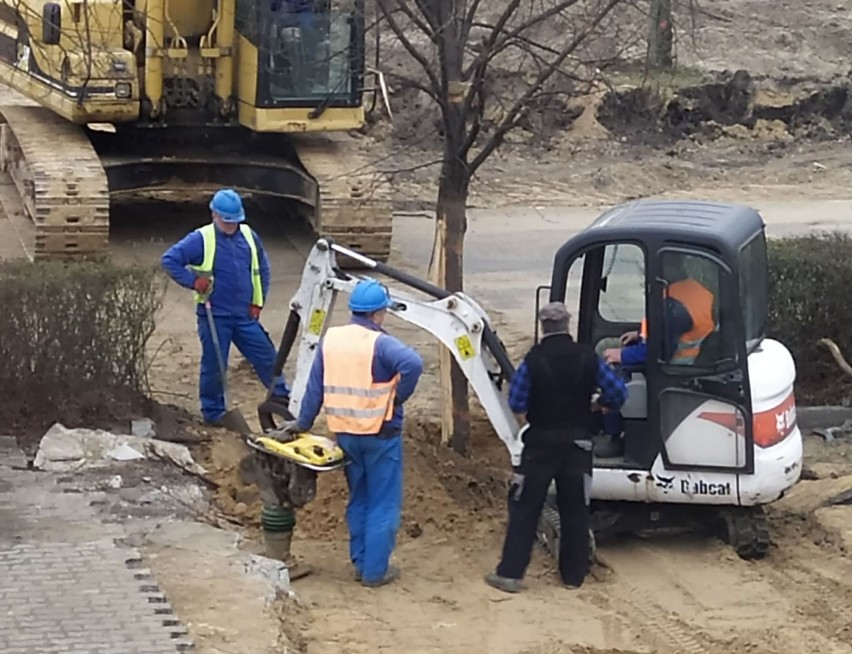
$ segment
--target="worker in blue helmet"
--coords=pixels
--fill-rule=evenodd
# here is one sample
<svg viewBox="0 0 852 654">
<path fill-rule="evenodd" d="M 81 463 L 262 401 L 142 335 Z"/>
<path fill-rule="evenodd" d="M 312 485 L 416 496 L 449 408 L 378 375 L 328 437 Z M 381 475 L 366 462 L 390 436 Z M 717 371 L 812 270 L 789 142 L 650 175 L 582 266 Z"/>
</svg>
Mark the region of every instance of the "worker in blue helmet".
<svg viewBox="0 0 852 654">
<path fill-rule="evenodd" d="M 245 213 L 240 195 L 230 188 L 216 191 L 209 205 L 213 221 L 191 232 L 164 253 L 161 260 L 162 265 L 171 278 L 182 287 L 195 291 L 197 327 L 202 350 L 199 391 L 202 416 L 206 422 L 215 425 L 225 412 L 223 389 L 212 334 L 206 316 L 204 302 L 209 299 L 225 367 L 232 342 L 245 357 L 267 389 L 274 383 L 274 396 L 286 407 L 289 393 L 283 374 L 277 379 L 273 379 L 275 347 L 259 320 L 268 292 L 270 280 L 270 266 L 260 238 L 245 222 Z"/>
<path fill-rule="evenodd" d="M 366 279 L 359 282 L 353 290 L 348 305 L 352 315 L 348 325 L 329 328 L 320 343 L 311 369 L 297 420 L 286 425 L 286 432 L 301 433 L 310 430 L 320 410 L 324 406 L 329 431 L 334 433 L 349 462 L 345 470 L 350 495 L 346 515 L 350 538 L 350 558 L 355 570 L 355 578 L 365 586 L 374 587 L 390 583 L 399 577 L 399 569 L 389 564 L 401 516 L 403 489 L 402 435 L 404 402 L 412 395 L 423 370 L 423 362 L 417 352 L 386 332 L 381 326 L 392 303 L 387 288 L 375 280 Z"/>
</svg>

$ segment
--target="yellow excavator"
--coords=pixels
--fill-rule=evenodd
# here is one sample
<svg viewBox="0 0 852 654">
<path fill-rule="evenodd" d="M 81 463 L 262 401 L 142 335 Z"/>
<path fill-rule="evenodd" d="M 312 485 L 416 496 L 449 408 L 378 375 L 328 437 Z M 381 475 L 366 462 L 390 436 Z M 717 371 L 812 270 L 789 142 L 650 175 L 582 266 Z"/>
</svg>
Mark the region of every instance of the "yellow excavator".
<svg viewBox="0 0 852 654">
<path fill-rule="evenodd" d="M 346 133 L 364 126 L 365 66 L 365 0 L 0 0 L 0 81 L 31 101 L 27 106 L 0 106 L 0 201 L 18 231 L 31 259 L 76 259 L 96 255 L 108 246 L 110 197 L 153 191 L 231 187 L 259 198 L 284 198 L 293 215 L 307 220 L 314 231 L 381 260 L 389 254 L 392 224 L 390 191 L 359 142 Z"/>
</svg>

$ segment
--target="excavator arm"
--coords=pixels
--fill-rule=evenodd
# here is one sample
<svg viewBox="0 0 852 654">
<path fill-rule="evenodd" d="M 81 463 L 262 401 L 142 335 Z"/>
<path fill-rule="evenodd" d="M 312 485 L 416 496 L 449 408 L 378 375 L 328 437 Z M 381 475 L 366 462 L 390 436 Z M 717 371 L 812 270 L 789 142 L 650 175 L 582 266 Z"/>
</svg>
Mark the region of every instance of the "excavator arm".
<svg viewBox="0 0 852 654">
<path fill-rule="evenodd" d="M 389 313 L 428 332 L 449 349 L 477 396 L 498 436 L 508 448 L 513 466 L 519 465 L 523 446 L 517 421 L 509 406 L 503 390 L 503 382 L 511 379 L 514 369 L 503 345 L 492 328 L 487 314 L 477 303 L 463 293 L 453 293 L 324 239 L 319 239 L 313 247 L 305 264 L 300 286 L 291 301 L 289 318 L 277 353 L 275 373 L 280 374 L 293 348 L 297 348 L 296 372 L 292 387 L 288 412 L 294 416 L 298 414 L 318 344 L 328 327 L 338 293 L 352 293 L 362 275 L 345 272 L 337 265 L 337 254 L 352 259 L 361 267 L 385 276 L 413 291 L 419 291 L 421 297 L 389 287 L 392 306 Z M 260 422 L 266 432 L 276 429 L 269 398 L 267 400 L 259 409 Z"/>
</svg>

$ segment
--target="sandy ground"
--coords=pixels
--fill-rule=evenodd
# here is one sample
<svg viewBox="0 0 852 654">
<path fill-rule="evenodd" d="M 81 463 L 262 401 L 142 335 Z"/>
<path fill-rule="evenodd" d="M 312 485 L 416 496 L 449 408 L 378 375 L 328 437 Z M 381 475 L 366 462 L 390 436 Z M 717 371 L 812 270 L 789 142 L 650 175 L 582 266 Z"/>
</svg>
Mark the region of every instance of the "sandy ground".
<svg viewBox="0 0 852 654">
<path fill-rule="evenodd" d="M 773 548 L 765 561 L 745 563 L 719 542 L 695 535 L 634 537 L 600 547 L 605 566 L 578 592 L 568 592 L 556 583 L 552 561 L 536 551 L 525 594 L 510 597 L 489 589 L 480 580 L 497 562 L 504 525 L 503 497 L 508 459 L 498 440 L 481 428 L 468 460 L 435 445 L 435 416 L 439 410 L 434 343 L 424 335 L 392 323 L 391 328 L 425 355 L 428 371 L 409 410 L 412 422 L 406 437 L 406 504 L 397 557 L 404 576 L 396 586 L 370 591 L 352 582 L 347 558 L 342 475 L 323 475 L 317 500 L 300 512 L 295 551 L 317 569 L 315 574 L 294 584 L 301 601 L 287 605 L 281 621 L 292 648 L 313 654 L 385 651 L 550 654 L 726 653 L 852 652 L 852 563 L 852 507 L 823 505 L 851 483 L 852 459 L 848 442 L 824 443 L 816 437 L 807 437 L 808 478 L 772 510 Z M 711 142 L 690 139 L 667 147 L 646 147 L 604 137 L 599 126 L 585 124 L 545 154 L 510 142 L 481 172 L 475 183 L 467 248 L 468 291 L 489 309 L 504 341 L 517 357 L 529 341 L 535 285 L 546 283 L 555 247 L 589 222 L 603 206 L 641 195 L 703 197 L 749 202 L 763 210 L 770 232 L 778 235 L 851 225 L 848 139 L 792 142 L 784 135 L 726 135 Z M 768 4 L 728 0 L 708 6 L 698 47 L 683 50 L 682 61 L 712 69 L 748 67 L 754 75 L 810 76 L 825 80 L 843 73 L 848 65 L 849 1 Z M 268 627 L 226 610 L 229 588 L 210 574 L 223 557 L 193 558 L 184 543 L 160 539 L 147 547 L 164 574 L 163 586 L 203 652 L 259 651 L 273 640 Z M 190 294 L 170 285 L 152 346 L 154 397 L 195 411 L 199 353 Z M 204 206 L 173 208 L 139 204 L 113 213 L 110 248 L 118 259 L 152 265 L 170 243 L 208 219 Z M 269 216 L 251 215 L 273 262 L 272 292 L 262 318 L 274 341 L 279 338 L 310 242 L 298 228 Z M 234 483 L 237 462 L 243 451 L 236 438 L 211 429 L 212 447 L 197 453 L 225 484 L 220 504 L 245 521 L 251 535 L 256 522 L 257 492 Z M 393 262 L 424 274 L 432 232 L 428 217 L 401 214 L 396 220 Z M 236 354 L 231 359 L 232 392 L 236 403 L 251 420 L 264 391 Z M 402 178 L 397 185 L 404 204 L 429 203 L 432 186 L 421 177 Z M 13 240 L 0 241 L 0 259 L 21 256 Z"/>
<path fill-rule="evenodd" d="M 316 653 L 390 651 L 407 642 L 406 652 L 468 651 L 548 653 L 726 652 L 736 650 L 769 654 L 797 651 L 849 652 L 852 567 L 848 558 L 852 512 L 849 507 L 822 508 L 821 502 L 838 489 L 823 489 L 818 481 L 803 481 L 786 510 L 781 503 L 772 516 L 774 547 L 768 560 L 752 563 L 741 561 L 722 543 L 694 535 L 635 537 L 601 547 L 602 556 L 611 569 L 600 569 L 586 587 L 573 594 L 557 585 L 552 563 L 544 553 L 537 551 L 528 577 L 530 589 L 522 596 L 508 597 L 486 587 L 480 579 L 497 562 L 504 524 L 503 497 L 508 459 L 499 442 L 484 429 L 477 435 L 471 460 L 463 460 L 435 444 L 434 414 L 438 408 L 434 345 L 423 335 L 396 324 L 391 328 L 423 352 L 429 369 L 409 413 L 416 418 L 407 435 L 405 513 L 396 557 L 405 574 L 398 586 L 369 592 L 351 581 L 343 516 L 346 493 L 341 474 L 322 475 L 318 499 L 301 512 L 294 551 L 316 569 L 316 574 L 294 584 L 301 604 L 289 606 L 283 620 L 294 641 Z M 526 342 L 535 284 L 544 281 L 556 235 L 563 239 L 590 221 L 597 209 L 501 210 L 473 214 L 468 257 L 470 292 L 491 307 L 502 337 L 516 353 Z M 159 350 L 152 367 L 155 390 L 193 411 L 199 351 L 194 331 L 193 307 L 185 293 L 171 287 L 153 348 Z M 272 297 L 263 319 L 275 340 L 283 327 L 286 305 L 301 272 L 302 254 L 311 242 L 297 229 L 283 227 L 262 217 L 253 221 L 270 252 L 274 272 Z M 116 221 L 112 241 L 114 254 L 127 260 L 154 261 L 168 244 L 203 218 L 203 209 L 178 221 L 158 218 L 152 209 Z M 847 227 L 850 210 L 848 201 L 820 202 L 797 193 L 797 203 L 777 197 L 762 206 L 773 233 L 788 234 L 818 227 Z M 236 484 L 236 463 L 244 450 L 233 437 L 213 431 L 214 443 L 208 462 L 227 485 L 220 495 L 221 506 L 243 518 L 254 534 L 258 508 L 256 491 Z M 422 272 L 428 259 L 429 222 L 420 217 L 398 217 L 395 262 Z M 848 449 L 809 439 L 808 463 L 824 478 L 852 473 Z M 236 355 L 231 359 L 236 403 L 251 420 L 262 389 Z M 217 628 L 238 637 L 244 628 L 219 614 Z M 184 594 L 175 608 L 194 613 L 195 602 Z M 849 478 L 837 482 L 852 486 Z"/>
<path fill-rule="evenodd" d="M 316 569 L 316 574 L 294 584 L 301 602 L 286 605 L 281 625 L 293 647 L 310 653 L 396 651 L 404 644 L 408 652 L 480 651 L 530 654 L 676 652 L 719 654 L 733 650 L 777 654 L 794 651 L 849 652 L 852 567 L 849 562 L 851 511 L 848 506 L 824 508 L 820 480 L 800 484 L 805 500 L 772 513 L 775 545 L 767 561 L 742 562 L 722 543 L 693 535 L 626 539 L 600 548 L 609 569 L 600 569 L 582 590 L 572 593 L 557 585 L 551 560 L 537 551 L 528 576 L 529 591 L 517 597 L 502 596 L 480 580 L 497 562 L 504 524 L 503 497 L 508 463 L 500 442 L 483 432 L 474 443 L 472 460 L 464 460 L 435 445 L 434 418 L 438 408 L 434 345 L 423 335 L 394 324 L 392 329 L 423 352 L 429 369 L 409 413 L 418 419 L 407 434 L 405 514 L 396 558 L 405 575 L 397 586 L 368 592 L 351 581 L 343 519 L 345 491 L 341 474 L 322 476 L 318 499 L 301 512 L 294 551 Z M 491 308 L 502 337 L 517 354 L 527 341 L 535 285 L 544 281 L 555 244 L 590 221 L 596 208 L 502 209 L 473 213 L 468 243 L 469 291 Z M 147 547 L 165 589 L 203 652 L 240 651 L 240 646 L 270 641 L 268 621 L 263 629 L 222 605 L 223 586 L 207 569 L 228 561 L 207 554 L 196 560 L 172 544 L 153 543 Z M 156 397 L 194 411 L 199 351 L 189 295 L 171 285 L 153 342 L 152 378 Z M 126 207 L 114 218 L 110 249 L 122 260 L 154 264 L 167 245 L 207 218 L 202 206 L 165 214 L 160 206 Z M 276 341 L 310 241 L 297 229 L 265 216 L 252 216 L 272 259 L 274 285 L 263 321 Z M 824 202 L 806 186 L 788 193 L 758 193 L 772 232 L 792 234 L 814 226 L 847 227 L 850 210 L 847 201 Z M 429 221 L 414 216 L 399 216 L 394 261 L 422 273 L 428 259 Z M 205 461 L 220 478 L 233 481 L 242 450 L 235 438 L 212 429 L 213 446 Z M 251 420 L 263 390 L 235 354 L 231 361 L 233 395 L 238 405 Z M 808 462 L 825 478 L 852 473 L 849 452 L 815 442 Z M 220 493 L 221 505 L 245 520 L 251 535 L 257 519 L 256 491 L 233 484 Z M 179 555 L 194 565 L 186 570 L 169 562 Z"/>
</svg>

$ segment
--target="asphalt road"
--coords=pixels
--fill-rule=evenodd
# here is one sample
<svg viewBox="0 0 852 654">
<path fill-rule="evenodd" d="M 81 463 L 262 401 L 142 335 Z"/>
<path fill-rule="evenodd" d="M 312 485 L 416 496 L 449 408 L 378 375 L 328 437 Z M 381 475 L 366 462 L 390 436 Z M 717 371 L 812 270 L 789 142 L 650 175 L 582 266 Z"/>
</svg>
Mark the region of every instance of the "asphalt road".
<svg viewBox="0 0 852 654">
<path fill-rule="evenodd" d="M 498 209 L 469 211 L 469 228 L 465 244 L 466 292 L 479 301 L 489 310 L 500 311 L 512 326 L 526 330 L 532 328 L 535 303 L 535 290 L 538 285 L 549 284 L 553 257 L 559 247 L 591 222 L 608 207 L 593 208 L 585 207 L 513 207 Z M 763 214 L 769 237 L 780 237 L 806 233 L 812 231 L 852 230 L 852 199 L 844 201 L 756 202 L 751 204 Z M 395 225 L 393 261 L 402 262 L 408 267 L 425 271 L 428 265 L 432 242 L 433 221 L 427 217 L 398 216 Z"/>
</svg>

